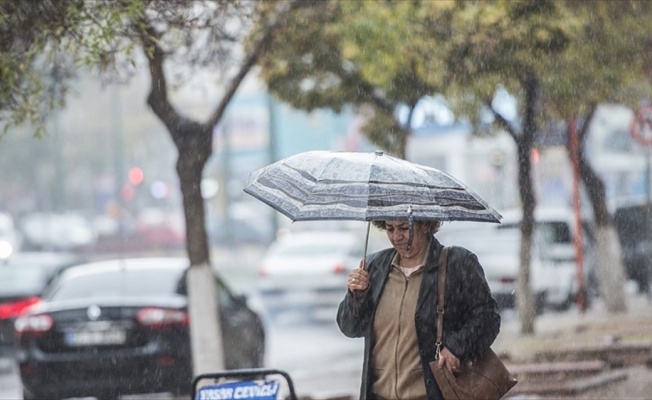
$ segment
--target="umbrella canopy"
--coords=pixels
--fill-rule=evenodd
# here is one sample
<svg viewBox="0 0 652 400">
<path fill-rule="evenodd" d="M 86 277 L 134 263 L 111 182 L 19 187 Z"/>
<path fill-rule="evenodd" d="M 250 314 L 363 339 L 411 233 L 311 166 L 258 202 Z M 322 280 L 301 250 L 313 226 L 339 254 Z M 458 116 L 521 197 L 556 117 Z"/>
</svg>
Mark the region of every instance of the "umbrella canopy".
<svg viewBox="0 0 652 400">
<path fill-rule="evenodd" d="M 400 219 L 419 220 L 499 222 L 502 217 L 478 195 L 457 179 L 437 169 L 413 163 L 378 152 L 373 153 L 324 151 L 309 151 L 283 159 L 251 173 L 244 191 L 262 201 L 285 215 L 293 221 L 322 220 L 357 220 L 366 221 Z"/>
</svg>

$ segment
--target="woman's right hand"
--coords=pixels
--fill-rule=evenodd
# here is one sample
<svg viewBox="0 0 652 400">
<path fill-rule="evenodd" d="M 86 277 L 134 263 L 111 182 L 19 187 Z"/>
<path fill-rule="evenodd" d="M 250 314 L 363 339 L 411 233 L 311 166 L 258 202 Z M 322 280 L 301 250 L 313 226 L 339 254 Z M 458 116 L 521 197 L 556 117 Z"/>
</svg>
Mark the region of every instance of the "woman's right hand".
<svg viewBox="0 0 652 400">
<path fill-rule="evenodd" d="M 441 352 L 438 363 L 438 368 L 446 367 L 450 372 L 455 373 L 460 372 L 460 360 L 454 355 L 448 349 L 444 347 Z"/>
<path fill-rule="evenodd" d="M 359 267 L 351 271 L 348 278 L 348 283 L 347 288 L 352 292 L 357 290 L 359 291 L 363 291 L 367 289 L 369 283 L 368 279 L 369 277 L 368 273 L 364 268 L 364 261 L 361 261 Z"/>
</svg>

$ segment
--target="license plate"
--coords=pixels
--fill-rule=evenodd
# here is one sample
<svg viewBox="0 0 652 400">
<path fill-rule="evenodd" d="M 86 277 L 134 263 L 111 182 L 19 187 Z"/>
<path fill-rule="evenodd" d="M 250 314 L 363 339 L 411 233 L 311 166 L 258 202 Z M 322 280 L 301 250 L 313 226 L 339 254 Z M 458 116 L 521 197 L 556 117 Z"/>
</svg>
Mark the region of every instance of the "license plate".
<svg viewBox="0 0 652 400">
<path fill-rule="evenodd" d="M 65 334 L 65 343 L 69 346 L 86 346 L 109 345 L 124 344 L 126 341 L 126 331 L 122 329 L 116 329 L 108 331 L 87 331 L 69 332 Z"/>
</svg>

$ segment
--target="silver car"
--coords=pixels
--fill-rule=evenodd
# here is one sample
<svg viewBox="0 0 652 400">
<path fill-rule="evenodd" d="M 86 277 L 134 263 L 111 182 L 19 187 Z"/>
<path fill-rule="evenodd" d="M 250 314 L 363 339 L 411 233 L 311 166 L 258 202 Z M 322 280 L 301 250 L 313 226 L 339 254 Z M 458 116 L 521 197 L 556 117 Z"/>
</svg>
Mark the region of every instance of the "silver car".
<svg viewBox="0 0 652 400">
<path fill-rule="evenodd" d="M 308 231 L 286 234 L 271 244 L 264 256 L 258 271 L 257 291 L 270 317 L 274 318 L 288 311 L 299 311 L 308 317 L 318 317 L 323 312 L 333 316 L 346 291 L 346 283 L 349 272 L 358 266 L 364 254 L 365 236 L 362 232 L 337 231 L 319 232 Z M 370 240 L 368 254 L 383 247 L 382 241 Z"/>
</svg>

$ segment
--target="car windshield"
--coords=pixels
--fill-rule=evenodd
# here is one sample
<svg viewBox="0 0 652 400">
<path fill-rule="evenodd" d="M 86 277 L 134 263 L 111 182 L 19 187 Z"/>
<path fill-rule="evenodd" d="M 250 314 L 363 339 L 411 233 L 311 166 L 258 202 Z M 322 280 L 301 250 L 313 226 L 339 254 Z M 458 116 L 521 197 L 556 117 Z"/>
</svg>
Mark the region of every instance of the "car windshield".
<svg viewBox="0 0 652 400">
<path fill-rule="evenodd" d="M 71 274 L 64 277 L 45 297 L 49 300 L 65 300 L 75 298 L 88 298 L 110 296 L 149 297 L 165 297 L 177 292 L 179 282 L 182 277 L 183 270 L 150 269 L 126 270 L 120 270 L 100 271 L 96 273 Z"/>
<path fill-rule="evenodd" d="M 12 268 L 0 266 L 0 296 L 6 297 L 29 294 L 38 294 L 44 284 L 45 278 L 43 273 L 40 269 L 32 268 Z"/>
</svg>

